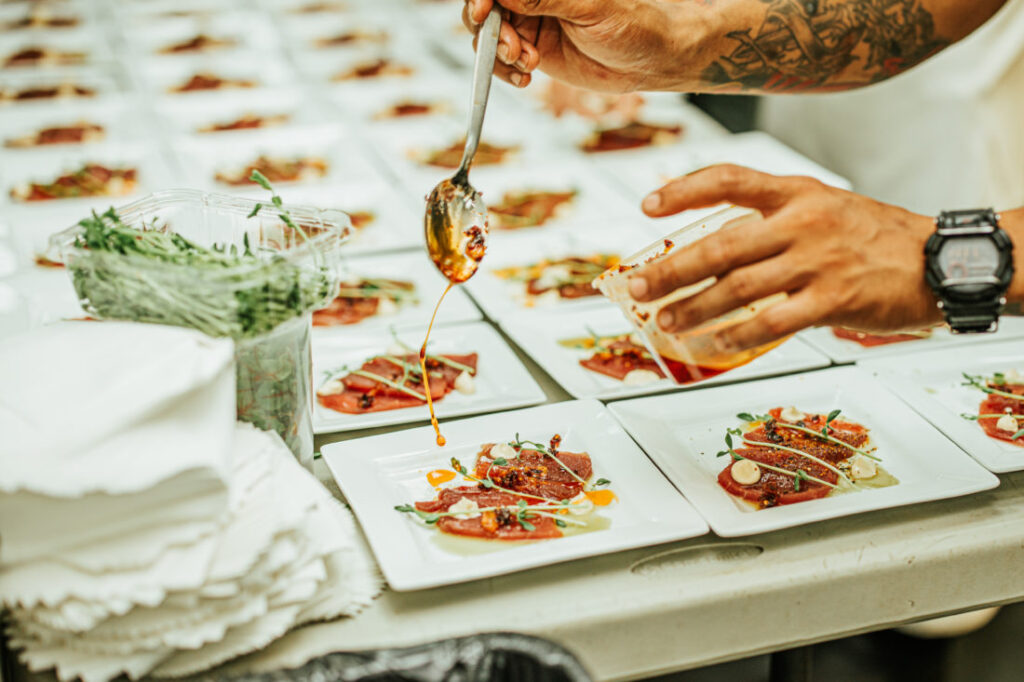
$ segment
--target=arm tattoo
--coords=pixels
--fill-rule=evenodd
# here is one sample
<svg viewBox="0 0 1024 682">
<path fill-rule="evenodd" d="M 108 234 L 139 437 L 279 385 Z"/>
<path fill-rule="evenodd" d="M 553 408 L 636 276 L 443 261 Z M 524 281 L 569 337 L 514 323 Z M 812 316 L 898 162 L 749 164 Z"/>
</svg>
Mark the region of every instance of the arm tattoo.
<svg viewBox="0 0 1024 682">
<path fill-rule="evenodd" d="M 936 36 L 931 14 L 921 6 L 920 0 L 760 0 L 768 6 L 764 22 L 759 28 L 730 31 L 726 36 L 738 43 L 732 52 L 717 59 L 703 73 L 703 80 L 724 90 L 760 90 L 770 92 L 787 92 L 840 90 L 880 81 L 908 69 L 945 47 L 949 42 Z"/>
</svg>

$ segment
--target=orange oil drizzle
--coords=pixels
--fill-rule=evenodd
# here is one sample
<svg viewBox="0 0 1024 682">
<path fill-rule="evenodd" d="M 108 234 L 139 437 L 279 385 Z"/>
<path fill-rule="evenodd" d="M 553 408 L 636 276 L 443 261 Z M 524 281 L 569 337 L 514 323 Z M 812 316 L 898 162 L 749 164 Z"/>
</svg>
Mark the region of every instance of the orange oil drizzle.
<svg viewBox="0 0 1024 682">
<path fill-rule="evenodd" d="M 436 434 L 436 441 L 438 446 L 442 447 L 446 445 L 446 440 L 440 431 L 439 423 L 435 413 L 429 382 L 429 378 L 426 366 L 427 346 L 435 319 L 440 306 L 447 294 L 454 285 L 454 281 L 449 283 L 439 299 L 433 312 L 428 328 L 426 336 L 419 352 L 419 356 L 423 380 L 424 392 L 427 399 L 427 403 L 430 414 L 431 422 Z"/>
<path fill-rule="evenodd" d="M 602 490 L 590 491 L 585 492 L 586 497 L 596 506 L 608 506 L 618 498 L 613 491 L 605 489 Z"/>
<path fill-rule="evenodd" d="M 428 482 L 431 486 L 436 487 L 454 479 L 456 475 L 454 471 L 440 469 L 429 472 L 426 476 Z"/>
</svg>

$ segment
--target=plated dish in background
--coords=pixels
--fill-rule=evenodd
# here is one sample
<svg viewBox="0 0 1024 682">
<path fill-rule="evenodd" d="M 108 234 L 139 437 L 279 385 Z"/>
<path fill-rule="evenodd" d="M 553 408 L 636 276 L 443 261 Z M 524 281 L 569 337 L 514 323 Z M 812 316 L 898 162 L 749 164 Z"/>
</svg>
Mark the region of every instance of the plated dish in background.
<svg viewBox="0 0 1024 682">
<path fill-rule="evenodd" d="M 660 146 L 673 144 L 681 139 L 684 129 L 682 125 L 662 125 L 634 121 L 624 125 L 611 127 L 599 127 L 580 144 L 580 150 L 586 153 L 596 153 L 638 149 L 655 146 Z"/>
<path fill-rule="evenodd" d="M 488 204 L 489 227 L 493 230 L 514 230 L 542 226 L 562 215 L 570 208 L 578 193 L 576 189 L 564 191 L 525 190 L 505 192 L 500 200 Z"/>
<path fill-rule="evenodd" d="M 29 45 L 9 53 L 0 59 L 3 68 L 34 67 L 49 67 L 72 66 L 83 64 L 88 60 L 88 54 L 84 52 L 66 50 L 38 45 Z"/>
<path fill-rule="evenodd" d="M 4 138 L 4 146 L 10 148 L 28 148 L 62 144 L 81 144 L 102 141 L 106 135 L 106 129 L 101 125 L 86 121 L 81 121 L 66 125 L 42 127 L 30 134 Z"/>
<path fill-rule="evenodd" d="M 665 375 L 636 335 L 630 331 L 630 325 L 618 309 L 610 307 L 588 308 L 569 310 L 529 310 L 504 318 L 500 324 L 505 332 L 558 383 L 574 397 L 606 400 L 646 395 L 685 388 Z M 686 385 L 697 387 L 826 367 L 830 363 L 826 357 L 797 339 L 791 340 L 748 364 L 725 373 L 704 370 L 701 379 Z"/>
<path fill-rule="evenodd" d="M 876 358 L 917 353 L 957 346 L 964 346 L 1004 339 L 1024 338 L 1024 319 L 1005 317 L 1000 322 L 999 331 L 990 335 L 953 335 L 944 325 L 925 330 L 895 334 L 879 335 L 825 327 L 805 330 L 797 335 L 839 363 L 848 363 Z"/>
<path fill-rule="evenodd" d="M 121 197 L 133 193 L 137 185 L 137 169 L 132 167 L 110 167 L 96 163 L 87 163 L 75 170 L 61 175 L 49 181 L 35 182 L 28 182 L 16 185 L 9 190 L 10 199 L 19 202 L 35 202 L 73 198 L 106 197 Z"/>
<path fill-rule="evenodd" d="M 172 94 L 240 89 L 249 89 L 257 87 L 259 84 L 255 79 L 223 77 L 212 72 L 200 72 L 179 83 L 168 88 L 168 92 Z"/>
<path fill-rule="evenodd" d="M 361 524 L 388 582 L 395 590 L 413 590 L 495 576 L 573 559 L 699 536 L 707 532 L 707 525 L 662 476 L 598 401 L 574 401 L 446 423 L 447 447 L 434 447 L 433 429 L 427 427 L 331 444 L 322 449 L 324 458 Z"/>
<path fill-rule="evenodd" d="M 250 178 L 254 171 L 259 171 L 272 183 L 298 183 L 321 179 L 328 174 L 329 168 L 327 160 L 314 156 L 276 157 L 261 155 L 242 166 L 234 168 L 227 168 L 216 172 L 214 178 L 217 182 L 232 186 L 256 185 Z"/>
<path fill-rule="evenodd" d="M 466 140 L 460 139 L 446 147 L 428 150 L 411 150 L 409 156 L 414 160 L 423 165 L 447 169 L 456 169 L 460 165 Z M 494 144 L 481 140 L 474 158 L 474 167 L 502 164 L 512 157 L 519 151 L 519 147 L 514 145 L 504 146 Z"/>
<path fill-rule="evenodd" d="M 861 361 L 858 365 L 873 374 L 911 407 L 989 470 L 998 473 L 1024 470 L 1024 379 L 1024 355 L 1019 340 L 972 344 L 970 353 L 965 353 L 963 348 L 949 348 Z"/>
<path fill-rule="evenodd" d="M 516 298 L 525 307 L 532 307 L 542 303 L 550 303 L 560 300 L 569 300 L 597 296 L 601 293 L 591 284 L 601 273 L 619 263 L 621 258 L 616 254 L 594 253 L 584 255 L 547 259 L 525 264 L 491 270 L 490 275 L 510 284 Z"/>
<path fill-rule="evenodd" d="M 365 81 L 383 78 L 403 78 L 411 76 L 415 73 L 415 69 L 407 64 L 387 58 L 381 58 L 374 60 L 359 62 L 334 74 L 330 79 L 333 82 Z"/>
<path fill-rule="evenodd" d="M 350 259 L 344 262 L 337 297 L 326 307 L 313 313 L 313 324 L 319 334 L 344 333 L 352 327 L 424 331 L 429 322 L 436 297 L 447 283 L 423 254 L 417 252 L 368 256 Z M 455 290 L 450 293 L 437 318 L 439 324 L 478 320 L 482 316 L 463 291 Z"/>
<path fill-rule="evenodd" d="M 59 84 L 17 87 L 18 86 L 0 86 L 0 103 L 26 102 L 42 100 L 90 98 L 97 96 L 97 90 L 85 85 L 69 82 Z"/>
<path fill-rule="evenodd" d="M 998 481 L 869 374 L 852 366 L 772 379 L 754 385 L 740 384 L 613 403 L 610 410 L 720 536 L 731 537 L 750 535 L 875 510 L 964 495 L 996 487 Z"/>
<path fill-rule="evenodd" d="M 429 413 L 420 373 L 418 351 L 425 329 L 418 327 L 394 332 L 380 328 L 363 331 L 357 328 L 346 329 L 344 333 L 313 335 L 314 388 L 318 394 L 314 409 L 314 429 L 316 433 L 326 433 L 429 420 Z M 437 415 L 442 418 L 495 411 L 544 402 L 544 393 L 492 326 L 480 322 L 436 326 L 427 353 L 433 359 L 428 362 L 428 373 Z"/>
</svg>

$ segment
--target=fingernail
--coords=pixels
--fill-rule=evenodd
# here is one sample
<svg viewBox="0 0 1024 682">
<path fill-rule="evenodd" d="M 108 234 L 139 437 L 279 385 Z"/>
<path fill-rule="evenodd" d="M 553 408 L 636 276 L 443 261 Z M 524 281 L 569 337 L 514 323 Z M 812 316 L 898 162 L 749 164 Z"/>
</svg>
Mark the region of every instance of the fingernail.
<svg viewBox="0 0 1024 682">
<path fill-rule="evenodd" d="M 516 72 L 512 72 L 509 77 L 512 83 L 517 87 L 521 87 L 523 80 L 523 74 Z"/>
<path fill-rule="evenodd" d="M 665 330 L 670 330 L 674 322 L 674 314 L 668 310 L 662 310 L 658 316 L 658 323 L 661 328 Z"/>
<path fill-rule="evenodd" d="M 642 207 L 645 211 L 652 212 L 658 210 L 662 203 L 662 199 L 660 193 L 654 192 L 645 197 L 642 203 Z"/>
<path fill-rule="evenodd" d="M 629 290 L 631 295 L 634 299 L 638 299 L 646 295 L 649 287 L 645 278 L 641 277 L 632 277 L 629 282 Z"/>
<path fill-rule="evenodd" d="M 502 63 L 506 64 L 510 64 L 510 59 L 509 55 L 510 49 L 508 45 L 504 43 L 499 43 L 497 50 L 497 54 L 498 58 Z"/>
<path fill-rule="evenodd" d="M 514 66 L 521 70 L 525 71 L 527 64 L 527 55 L 524 50 L 520 55 L 520 57 L 515 61 Z"/>
</svg>

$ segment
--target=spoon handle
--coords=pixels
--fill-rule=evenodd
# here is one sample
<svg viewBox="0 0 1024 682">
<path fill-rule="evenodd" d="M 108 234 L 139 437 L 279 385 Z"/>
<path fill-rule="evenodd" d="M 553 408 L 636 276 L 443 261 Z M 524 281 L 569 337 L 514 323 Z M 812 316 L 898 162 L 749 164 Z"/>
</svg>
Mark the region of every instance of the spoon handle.
<svg viewBox="0 0 1024 682">
<path fill-rule="evenodd" d="M 479 30 L 473 76 L 472 97 L 472 104 L 464 152 L 457 175 L 467 173 L 478 146 L 492 78 L 501 22 L 501 11 L 496 2 Z"/>
</svg>

